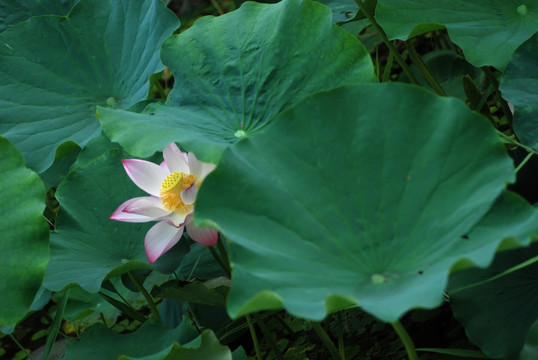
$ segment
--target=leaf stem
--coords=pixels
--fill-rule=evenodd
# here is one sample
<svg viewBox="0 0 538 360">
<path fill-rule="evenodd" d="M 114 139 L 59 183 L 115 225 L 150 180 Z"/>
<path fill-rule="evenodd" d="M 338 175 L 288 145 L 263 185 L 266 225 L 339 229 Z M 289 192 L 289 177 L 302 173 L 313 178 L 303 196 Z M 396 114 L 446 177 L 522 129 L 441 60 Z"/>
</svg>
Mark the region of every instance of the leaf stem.
<svg viewBox="0 0 538 360">
<path fill-rule="evenodd" d="M 409 40 L 404 42 L 404 43 L 412 61 L 418 69 L 428 83 L 437 94 L 443 96 L 448 96 L 444 90 L 440 84 L 428 68 L 414 47 Z"/>
<path fill-rule="evenodd" d="M 516 140 L 512 139 L 511 137 L 496 129 L 495 130 L 499 136 L 511 143 L 526 150 L 531 153 L 538 155 L 538 152 L 532 148 L 525 145 Z"/>
<path fill-rule="evenodd" d="M 359 8 L 378 32 L 389 49 L 391 53 L 393 53 L 396 60 L 399 64 L 404 72 L 408 77 L 413 84 L 418 85 L 419 84 L 415 76 L 413 75 L 405 61 L 393 44 L 388 38 L 386 34 L 380 25 L 376 21 L 373 15 L 368 12 L 365 5 L 362 0 L 355 0 Z"/>
<path fill-rule="evenodd" d="M 127 273 L 130 279 L 133 283 L 140 291 L 146 300 L 151 311 L 157 320 L 161 319 L 158 311 L 154 302 L 152 298 L 147 291 L 143 286 L 136 278 L 132 273 L 133 272 L 129 271 Z"/>
<path fill-rule="evenodd" d="M 251 335 L 251 336 L 255 350 L 257 360 L 263 360 L 260 349 L 259 343 L 254 326 L 251 318 L 248 314 L 244 317 L 246 317 L 247 322 Z"/>
<path fill-rule="evenodd" d="M 526 157 L 522 160 L 520 164 L 516 167 L 515 171 L 516 175 L 530 159 L 534 154 L 531 152 L 529 152 Z"/>
<path fill-rule="evenodd" d="M 98 294 L 104 299 L 116 308 L 130 317 L 135 320 L 137 320 L 143 323 L 147 320 L 144 315 L 143 315 L 132 308 L 132 306 L 126 302 L 122 302 L 117 300 L 106 294 L 101 291 Z"/>
<path fill-rule="evenodd" d="M 405 329 L 399 321 L 398 320 L 393 323 L 391 323 L 391 324 L 398 335 L 404 346 L 408 355 L 409 360 L 419 360 L 414 344 L 411 338 Z"/>
<path fill-rule="evenodd" d="M 322 327 L 319 322 L 314 322 L 314 320 L 311 324 L 313 329 L 316 333 L 325 346 L 329 351 L 333 359 L 339 359 L 343 360 L 338 351 L 338 350 L 328 335 Z"/>
</svg>

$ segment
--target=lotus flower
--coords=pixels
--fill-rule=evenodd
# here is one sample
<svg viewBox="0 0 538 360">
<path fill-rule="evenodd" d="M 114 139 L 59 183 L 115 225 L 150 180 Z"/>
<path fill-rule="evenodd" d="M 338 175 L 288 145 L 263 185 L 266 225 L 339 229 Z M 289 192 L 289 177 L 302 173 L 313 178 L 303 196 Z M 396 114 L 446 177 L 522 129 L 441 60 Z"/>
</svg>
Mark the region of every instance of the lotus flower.
<svg viewBox="0 0 538 360">
<path fill-rule="evenodd" d="M 198 160 L 194 154 L 181 152 L 176 144 L 172 143 L 163 150 L 164 161 L 159 165 L 147 161 L 136 159 L 127 159 L 122 161 L 127 174 L 138 187 L 148 193 L 150 196 L 133 198 L 120 205 L 110 218 L 114 220 L 128 222 L 138 222 L 159 221 L 147 233 L 145 237 L 145 248 L 150 264 L 155 261 L 179 241 L 185 228 L 190 237 L 195 241 L 206 246 L 213 246 L 217 244 L 218 234 L 216 230 L 194 226 L 193 211 L 197 193 L 204 178 L 214 169 L 216 165 L 204 163 Z"/>
</svg>

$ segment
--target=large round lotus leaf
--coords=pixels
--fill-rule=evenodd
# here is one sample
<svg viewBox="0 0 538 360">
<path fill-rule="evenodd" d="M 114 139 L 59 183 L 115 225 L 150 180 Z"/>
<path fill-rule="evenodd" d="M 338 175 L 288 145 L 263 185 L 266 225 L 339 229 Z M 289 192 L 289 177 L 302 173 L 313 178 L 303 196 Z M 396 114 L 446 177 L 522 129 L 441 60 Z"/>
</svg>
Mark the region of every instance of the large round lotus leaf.
<svg viewBox="0 0 538 360">
<path fill-rule="evenodd" d="M 497 251 L 504 250 L 529 244 L 533 235 L 538 236 L 538 211 L 531 206 L 520 196 L 512 192 L 505 191 L 496 201 L 484 217 L 472 228 L 470 232 L 462 237 L 463 241 L 458 244 L 465 254 L 465 258 L 460 261 L 452 267 L 452 273 L 468 267 L 487 267 L 492 260 L 493 254 Z"/>
<path fill-rule="evenodd" d="M 326 6 L 307 0 L 286 0 L 276 4 L 244 3 L 237 11 L 218 17 L 205 17 L 198 20 L 189 30 L 165 40 L 161 53 L 162 60 L 174 73 L 175 84 L 166 104 L 151 104 L 141 114 L 103 108 L 98 109 L 102 126 L 108 136 L 136 156 L 149 156 L 174 140 L 205 161 L 216 162 L 225 148 L 242 137 L 251 135 L 265 127 L 279 113 L 307 95 L 321 90 L 362 81 L 376 81 L 370 57 L 363 45 L 351 35 L 331 22 L 331 12 Z"/>
<path fill-rule="evenodd" d="M 2 216 L 0 223 L 0 252 L 1 256 L 0 269 L 3 279 L 0 285 L 0 325 L 5 326 L 15 325 L 28 311 L 39 288 L 42 280 L 45 266 L 49 258 L 49 253 L 47 241 L 49 236 L 48 224 L 42 214 L 45 207 L 45 192 L 43 184 L 38 175 L 26 167 L 21 155 L 14 146 L 4 138 L 0 137 L 0 186 L 0 191 L 2 198 L 0 205 Z"/>
<path fill-rule="evenodd" d="M 232 360 L 232 354 L 229 348 L 219 343 L 217 338 L 211 330 L 207 330 L 199 334 L 201 335 L 187 344 L 183 345 L 176 342 L 172 344 L 169 348 L 163 350 L 156 354 L 143 357 L 120 356 L 118 360 L 176 360 L 180 359 L 197 360 Z"/>
<path fill-rule="evenodd" d="M 467 60 L 477 67 L 491 65 L 503 70 L 512 53 L 538 30 L 538 0 L 409 0 L 405 1 L 397 0 L 378 0 L 376 11 L 376 18 L 391 39 L 406 39 L 440 27 L 439 25 L 445 26 L 452 41 L 461 47 Z"/>
<path fill-rule="evenodd" d="M 347 0 L 319 0 L 319 2 L 329 7 L 333 14 L 333 22 L 346 22 L 352 20 L 356 16 L 359 9 L 357 4 L 355 1 Z"/>
<path fill-rule="evenodd" d="M 67 346 L 66 353 L 64 359 L 87 359 L 116 360 L 123 355 L 129 355 L 137 357 L 142 357 L 155 354 L 177 342 L 184 344 L 196 339 L 197 333 L 196 329 L 190 325 L 188 319 L 184 318 L 180 325 L 174 329 L 170 329 L 167 325 L 161 322 L 146 321 L 140 328 L 133 332 L 128 334 L 119 334 L 107 328 L 101 324 L 97 324 L 87 329 L 82 336 L 80 341 L 76 341 L 70 342 Z"/>
<path fill-rule="evenodd" d="M 56 196 L 61 205 L 56 222 L 56 231 L 51 234 L 51 259 L 46 269 L 44 286 L 53 291 L 58 291 L 72 283 L 77 283 L 85 290 L 93 293 L 98 291 L 106 275 L 120 274 L 128 270 L 143 268 L 151 269 L 144 251 L 144 235 L 152 224 L 148 223 L 137 224 L 114 221 L 108 218 L 120 204 L 133 197 L 147 195 L 134 185 L 124 171 L 121 160 L 130 157 L 119 148 L 111 148 L 99 138 L 91 142 L 81 153 L 79 157 L 85 158 L 85 153 L 98 153 L 96 147 L 106 149 L 100 156 L 75 163 L 76 169 L 69 173 L 57 189 Z"/>
<path fill-rule="evenodd" d="M 147 96 L 149 75 L 162 67 L 158 55 L 158 50 L 162 42 L 178 25 L 178 19 L 158 0 L 131 1 L 125 0 L 81 0 L 67 17 L 55 16 L 42 16 L 29 19 L 0 33 L 0 132 L 17 146 L 22 153 L 28 166 L 40 172 L 46 169 L 53 161 L 56 147 L 68 140 L 84 145 L 101 131 L 95 116 L 95 105 L 127 108 Z"/>
<path fill-rule="evenodd" d="M 538 244 L 534 243 L 529 247 L 499 253 L 490 267 L 486 269 L 472 269 L 456 273 L 450 279 L 449 293 L 453 310 L 457 319 L 462 323 L 470 340 L 479 345 L 483 352 L 494 358 L 513 359 L 518 359 L 526 339 L 529 330 L 538 317 L 538 262 L 490 281 L 487 280 L 538 255 Z M 479 283 L 476 287 L 471 285 Z"/>
<path fill-rule="evenodd" d="M 538 148 L 538 44 L 538 35 L 535 35 L 527 41 L 513 54 L 504 74 L 502 80 L 500 87 L 503 97 L 514 105 L 514 130 L 521 142 L 534 148 Z"/>
<path fill-rule="evenodd" d="M 0 32 L 12 26 L 33 16 L 53 14 L 51 15 L 67 15 L 77 1 L 75 0 L 44 0 L 40 1 L 30 0 L 3 0 L 0 4 Z"/>
<path fill-rule="evenodd" d="M 264 133 L 230 147 L 223 155 L 218 167 L 205 181 L 198 195 L 195 219 L 218 227 L 230 238 L 234 280 L 228 299 L 228 309 L 232 316 L 263 309 L 284 307 L 294 315 L 321 320 L 327 313 L 358 302 L 366 311 L 385 321 L 393 322 L 409 309 L 417 307 L 431 308 L 440 305 L 450 266 L 465 254 L 464 235 L 481 219 L 509 181 L 514 179 L 513 165 L 486 119 L 470 111 L 459 99 L 441 98 L 413 86 L 401 84 L 363 84 L 345 87 L 314 95 L 282 114 Z"/>
</svg>

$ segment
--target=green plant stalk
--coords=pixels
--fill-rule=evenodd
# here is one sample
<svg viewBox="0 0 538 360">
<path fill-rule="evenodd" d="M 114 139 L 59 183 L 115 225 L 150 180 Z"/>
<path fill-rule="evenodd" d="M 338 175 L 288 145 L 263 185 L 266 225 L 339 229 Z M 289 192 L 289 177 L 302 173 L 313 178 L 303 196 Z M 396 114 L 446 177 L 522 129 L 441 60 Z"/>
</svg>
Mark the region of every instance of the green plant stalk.
<svg viewBox="0 0 538 360">
<path fill-rule="evenodd" d="M 487 99 L 495 90 L 493 86 L 493 85 L 490 84 L 490 85 L 483 94 L 475 110 L 479 112 L 481 111 L 482 107 L 486 104 L 487 100 Z"/>
<path fill-rule="evenodd" d="M 43 360 L 47 360 L 48 359 L 53 346 L 55 342 L 60 329 L 64 311 L 66 307 L 67 301 L 69 297 L 70 289 L 66 289 L 64 293 L 62 298 L 60 302 L 54 318 L 48 333 L 44 350 L 43 355 Z"/>
<path fill-rule="evenodd" d="M 390 78 L 394 56 L 392 52 L 389 52 L 389 55 L 382 75 L 381 82 L 386 82 L 390 81 Z"/>
<path fill-rule="evenodd" d="M 167 96 L 164 89 L 160 83 L 158 82 L 160 81 L 156 81 L 153 85 L 155 86 L 156 90 L 159 94 L 163 100 L 166 100 Z"/>
<path fill-rule="evenodd" d="M 341 359 L 345 359 L 345 350 L 343 338 L 343 324 L 342 315 L 341 311 L 336 314 L 337 316 L 337 322 L 338 328 L 337 326 L 338 336 L 338 346 L 339 354 Z"/>
<path fill-rule="evenodd" d="M 215 0 L 211 0 L 212 5 L 213 5 L 219 14 L 219 15 L 223 15 L 224 13 L 223 9 L 222 8 L 219 3 Z"/>
<path fill-rule="evenodd" d="M 340 355 L 337 348 L 336 347 L 328 335 L 325 331 L 321 326 L 319 322 L 311 322 L 312 327 L 331 355 L 333 359 L 339 359 L 344 360 Z"/>
<path fill-rule="evenodd" d="M 375 63 L 375 72 L 376 78 L 380 79 L 380 65 L 378 53 L 378 49 L 376 46 Z"/>
<path fill-rule="evenodd" d="M 532 148 L 529 147 L 513 139 L 502 132 L 496 129 L 495 130 L 499 136 L 503 138 L 509 142 L 528 151 L 530 153 L 532 153 L 538 155 L 538 152 Z"/>
<path fill-rule="evenodd" d="M 187 307 L 190 313 L 192 320 L 197 331 L 200 333 L 203 331 L 203 328 L 200 323 L 194 311 L 194 310 L 189 302 L 186 302 Z"/>
<path fill-rule="evenodd" d="M 130 306 L 125 303 L 119 301 L 100 291 L 98 294 L 104 299 L 119 310 L 124 313 L 128 316 L 135 320 L 137 320 L 143 323 L 147 320 L 144 315 L 143 315 L 139 313 Z"/>
<path fill-rule="evenodd" d="M 9 335 L 13 342 L 18 346 L 20 350 L 24 352 L 30 360 L 35 360 L 31 355 L 18 341 L 13 334 L 14 333 L 10 333 Z"/>
<path fill-rule="evenodd" d="M 140 291 L 144 297 L 152 313 L 155 317 L 157 320 L 161 320 L 160 316 L 157 309 L 152 297 L 149 294 L 143 286 L 136 278 L 132 273 L 133 272 L 129 271 L 127 273 L 130 279 L 133 283 Z"/>
<path fill-rule="evenodd" d="M 438 81 L 433 75 L 421 58 L 412 44 L 411 44 L 409 40 L 404 42 L 412 61 L 418 69 L 424 78 L 432 88 L 437 94 L 443 96 L 448 96 L 444 90 L 441 85 Z"/>
<path fill-rule="evenodd" d="M 263 334 L 265 338 L 274 352 L 278 360 L 284 360 L 283 354 L 282 353 L 279 348 L 277 343 L 271 334 L 271 333 L 261 318 L 257 313 L 253 313 L 254 320 L 255 320 Z"/>
<path fill-rule="evenodd" d="M 113 292 L 114 293 L 128 306 L 134 311 L 136 311 L 129 303 L 114 286 L 110 280 L 107 280 L 102 283 L 102 287 L 109 291 Z"/>
<path fill-rule="evenodd" d="M 372 14 L 367 11 L 365 6 L 362 0 L 356 0 L 357 5 L 362 12 L 379 33 L 385 43 L 389 49 L 391 53 L 393 53 L 396 60 L 399 64 L 404 72 L 408 77 L 413 84 L 418 85 L 419 84 L 415 76 L 413 75 L 405 61 L 401 55 L 388 38 L 386 34 L 380 25 L 376 21 Z"/>
<path fill-rule="evenodd" d="M 419 360 L 414 344 L 411 338 L 405 329 L 399 321 L 398 320 L 393 323 L 391 323 L 391 324 L 396 332 L 400 338 L 406 350 L 409 360 Z"/>
<path fill-rule="evenodd" d="M 251 336 L 255 350 L 257 360 L 263 360 L 260 349 L 259 343 L 254 326 L 251 318 L 250 315 L 245 315 L 247 322 L 251 335 Z"/>
<path fill-rule="evenodd" d="M 534 154 L 532 153 L 528 153 L 527 155 L 521 163 L 516 167 L 515 171 L 516 175 L 530 159 Z"/>
</svg>

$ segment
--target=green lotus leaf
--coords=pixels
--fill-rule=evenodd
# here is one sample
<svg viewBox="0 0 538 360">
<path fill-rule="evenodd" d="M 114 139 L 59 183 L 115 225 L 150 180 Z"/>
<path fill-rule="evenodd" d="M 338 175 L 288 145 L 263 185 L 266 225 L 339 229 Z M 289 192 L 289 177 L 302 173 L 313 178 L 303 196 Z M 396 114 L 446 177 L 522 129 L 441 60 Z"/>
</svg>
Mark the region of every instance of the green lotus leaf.
<svg viewBox="0 0 538 360">
<path fill-rule="evenodd" d="M 378 0 L 376 11 L 376 19 L 386 32 L 390 39 L 405 39 L 445 26 L 452 41 L 462 48 L 466 59 L 473 65 L 477 67 L 492 65 L 502 70 L 507 64 L 512 53 L 538 30 L 538 0 L 455 0 L 451 1 L 441 0 Z"/>
<path fill-rule="evenodd" d="M 82 336 L 81 341 L 73 341 L 68 344 L 64 360 L 75 359 L 89 359 L 116 360 L 119 358 L 127 359 L 126 354 L 136 357 L 142 357 L 159 353 L 161 350 L 166 349 L 176 342 L 183 343 L 188 343 L 196 339 L 197 333 L 195 329 L 190 323 L 188 319 L 184 318 L 180 325 L 174 329 L 170 329 L 167 325 L 161 322 L 153 321 L 146 321 L 137 331 L 127 334 L 118 334 L 107 328 L 101 324 L 97 324 L 87 329 Z"/>
<path fill-rule="evenodd" d="M 538 319 L 533 324 L 529 330 L 527 334 L 526 340 L 522 350 L 520 354 L 520 360 L 532 360 L 538 357 Z"/>
<path fill-rule="evenodd" d="M 359 84 L 313 95 L 285 112 L 262 134 L 239 142 L 224 153 L 216 170 L 208 176 L 198 194 L 195 220 L 200 224 L 219 228 L 231 241 L 230 253 L 233 264 L 233 283 L 228 298 L 228 310 L 233 317 L 258 310 L 285 307 L 290 313 L 304 318 L 320 320 L 328 313 L 356 303 L 382 321 L 393 322 L 412 307 L 433 308 L 440 304 L 451 266 L 466 255 L 468 248 L 463 237 L 485 215 L 508 182 L 514 180 L 513 164 L 487 120 L 467 108 L 459 99 L 438 97 L 422 89 L 404 84 Z M 491 260 L 493 250 L 481 254 Z M 493 240 L 482 238 L 475 241 L 488 243 Z"/>
<path fill-rule="evenodd" d="M 359 8 L 356 2 L 351 0 L 319 0 L 319 2 L 329 7 L 333 14 L 333 22 L 346 22 L 352 20 L 357 14 Z"/>
<path fill-rule="evenodd" d="M 258 132 L 271 122 L 277 114 L 311 93 L 361 81 L 376 81 L 370 56 L 358 40 L 332 23 L 330 10 L 326 6 L 307 0 L 286 0 L 276 4 L 244 3 L 237 11 L 218 17 L 203 17 L 182 34 L 169 38 L 164 42 L 161 53 L 162 60 L 174 73 L 175 85 L 165 104 L 149 104 L 141 114 L 99 107 L 98 112 L 103 129 L 112 141 L 119 143 L 131 154 L 142 157 L 148 156 L 173 142 L 177 142 L 206 162 L 216 162 L 225 148 L 242 138 Z"/>
<path fill-rule="evenodd" d="M 495 252 L 528 245 L 533 237 L 538 236 L 538 211 L 532 207 L 520 196 L 512 192 L 505 191 L 496 201 L 486 215 L 474 226 L 470 232 L 462 237 L 465 251 L 465 258 L 454 265 L 451 270 L 454 272 L 470 267 L 485 267 L 489 266 L 492 260 L 492 256 L 484 256 L 485 253 L 492 255 Z"/>
<path fill-rule="evenodd" d="M 513 54 L 504 74 L 501 83 L 500 89 L 504 98 L 514 105 L 514 118 L 513 122 L 514 130 L 521 142 L 534 148 L 538 148 L 538 58 L 536 55 L 538 51 L 538 35 L 535 35 L 527 41 Z"/>
<path fill-rule="evenodd" d="M 3 278 L 0 287 L 0 326 L 11 326 L 16 324 L 29 310 L 34 298 L 40 287 L 46 264 L 49 258 L 48 240 L 49 234 L 48 225 L 42 213 L 45 207 L 45 193 L 44 186 L 38 175 L 26 167 L 21 155 L 15 147 L 5 138 L 0 137 L 0 171 L 2 175 L 0 179 L 0 189 L 2 196 L 0 207 L 2 214 L 2 220 L 0 226 L 1 239 L 0 244 L 1 261 L 0 266 Z"/>
<path fill-rule="evenodd" d="M 143 357 L 120 356 L 118 360 L 174 360 L 178 359 L 201 360 L 232 360 L 232 354 L 229 348 L 220 344 L 217 338 L 213 332 L 209 330 L 206 330 L 198 337 L 187 344 L 183 345 L 175 342 L 168 348 L 156 354 Z"/>
<path fill-rule="evenodd" d="M 125 172 L 121 160 L 131 157 L 117 146 L 112 147 L 101 138 L 97 138 L 81 151 L 79 158 L 85 159 L 74 164 L 74 169 L 65 178 L 57 189 L 56 196 L 61 205 L 56 221 L 56 231 L 51 234 L 51 259 L 46 269 L 44 284 L 49 290 L 58 291 L 72 283 L 78 284 L 86 291 L 93 293 L 99 291 L 102 281 L 108 276 L 118 275 L 129 270 L 140 269 L 151 269 L 144 251 L 144 235 L 151 225 L 150 223 L 127 223 L 110 220 L 109 217 L 121 203 L 133 197 L 147 195 L 134 185 Z M 102 153 L 91 160 L 87 159 L 86 153 L 97 154 L 99 149 L 103 149 Z"/>
<path fill-rule="evenodd" d="M 530 247 L 517 249 L 498 253 L 490 267 L 486 269 L 472 269 L 456 273 L 450 277 L 449 293 L 453 310 L 456 317 L 463 325 L 470 340 L 479 345 L 483 352 L 494 358 L 513 359 L 519 359 L 519 355 L 523 348 L 529 330 L 538 318 L 538 286 L 536 280 L 538 276 L 538 266 L 536 262 L 530 265 L 489 281 L 492 277 L 496 276 L 513 267 L 538 256 L 538 243 L 533 243 Z"/>
<path fill-rule="evenodd" d="M 82 146 L 101 131 L 95 116 L 95 105 L 126 108 L 147 97 L 149 76 L 162 68 L 157 52 L 162 42 L 179 25 L 177 18 L 160 0 L 148 0 L 136 2 L 109 0 L 81 0 L 67 16 L 44 16 L 34 17 L 0 33 L 0 132 L 18 147 L 29 167 L 41 172 L 50 166 L 53 161 L 56 148 L 65 141 L 73 141 Z"/>
<path fill-rule="evenodd" d="M 77 1 L 75 0 L 47 0 L 43 1 L 27 0 L 3 0 L 0 4 L 0 32 L 33 16 L 44 15 L 59 15 L 64 16 L 68 14 Z"/>
</svg>

